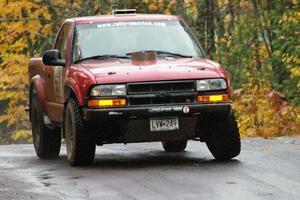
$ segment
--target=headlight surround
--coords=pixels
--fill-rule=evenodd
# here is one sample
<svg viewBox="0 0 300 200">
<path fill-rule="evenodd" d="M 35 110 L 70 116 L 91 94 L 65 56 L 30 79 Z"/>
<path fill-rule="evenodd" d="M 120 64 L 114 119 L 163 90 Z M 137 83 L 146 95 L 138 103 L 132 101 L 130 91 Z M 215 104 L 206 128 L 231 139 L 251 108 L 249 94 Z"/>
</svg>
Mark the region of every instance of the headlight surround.
<svg viewBox="0 0 300 200">
<path fill-rule="evenodd" d="M 91 89 L 90 96 L 119 96 L 126 95 L 126 85 L 124 84 L 116 84 L 114 85 L 99 85 L 95 86 Z"/>
<path fill-rule="evenodd" d="M 197 80 L 196 83 L 197 87 L 197 91 L 203 91 L 218 90 L 222 90 L 227 89 L 227 84 L 225 80 L 223 79 L 205 79 L 201 80 Z"/>
</svg>

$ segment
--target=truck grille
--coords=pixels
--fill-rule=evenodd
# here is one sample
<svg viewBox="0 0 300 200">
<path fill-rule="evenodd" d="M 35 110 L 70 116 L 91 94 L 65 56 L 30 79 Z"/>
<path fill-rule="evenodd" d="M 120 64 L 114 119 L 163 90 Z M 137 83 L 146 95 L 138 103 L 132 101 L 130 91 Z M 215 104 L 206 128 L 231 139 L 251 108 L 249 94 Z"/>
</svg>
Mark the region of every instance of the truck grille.
<svg viewBox="0 0 300 200">
<path fill-rule="evenodd" d="M 131 83 L 127 84 L 128 94 L 128 101 L 129 105 L 153 105 L 158 104 L 187 103 L 191 103 L 195 101 L 195 81 L 168 81 L 164 82 L 151 82 L 135 83 Z"/>
</svg>

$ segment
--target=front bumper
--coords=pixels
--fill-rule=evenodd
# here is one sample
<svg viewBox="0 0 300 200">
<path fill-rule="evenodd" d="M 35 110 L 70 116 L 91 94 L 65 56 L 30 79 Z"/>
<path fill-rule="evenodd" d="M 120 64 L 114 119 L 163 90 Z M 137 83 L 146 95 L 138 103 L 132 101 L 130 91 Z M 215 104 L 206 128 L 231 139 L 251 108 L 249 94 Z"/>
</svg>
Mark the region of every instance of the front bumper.
<svg viewBox="0 0 300 200">
<path fill-rule="evenodd" d="M 111 108 L 83 108 L 82 110 L 84 119 L 87 121 L 99 121 L 113 119 L 136 119 L 153 117 L 158 116 L 172 116 L 187 117 L 196 116 L 202 114 L 208 114 L 221 115 L 229 113 L 231 109 L 231 104 L 226 102 L 226 103 L 197 104 L 175 105 L 163 105 L 149 106 L 133 107 Z"/>
<path fill-rule="evenodd" d="M 96 144 L 113 143 L 123 143 L 146 142 L 156 141 L 179 140 L 188 140 L 199 136 L 196 132 L 198 119 L 200 115 L 224 115 L 229 113 L 231 109 L 231 103 L 216 103 L 214 104 L 195 104 L 159 106 L 128 107 L 118 108 L 93 109 L 91 108 L 82 108 L 83 117 L 88 122 L 92 122 L 93 127 L 92 130 L 96 131 L 95 138 Z M 179 130 L 152 132 L 150 130 L 150 123 L 149 119 L 153 117 L 164 117 L 167 116 L 177 116 L 179 120 Z"/>
</svg>

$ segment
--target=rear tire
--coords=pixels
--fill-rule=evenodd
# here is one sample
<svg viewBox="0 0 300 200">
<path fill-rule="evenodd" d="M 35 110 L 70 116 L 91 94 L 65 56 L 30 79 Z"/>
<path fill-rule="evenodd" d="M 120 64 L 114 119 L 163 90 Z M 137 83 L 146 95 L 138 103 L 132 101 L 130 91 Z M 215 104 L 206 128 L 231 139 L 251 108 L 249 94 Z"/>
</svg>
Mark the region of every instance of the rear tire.
<svg viewBox="0 0 300 200">
<path fill-rule="evenodd" d="M 168 152 L 180 152 L 184 151 L 187 145 L 187 141 L 185 140 L 183 141 L 166 141 L 162 142 L 162 145 L 165 151 Z"/>
<path fill-rule="evenodd" d="M 233 112 L 230 112 L 230 114 L 226 116 L 216 119 L 211 119 L 206 123 L 205 128 L 204 126 L 207 135 L 206 144 L 208 148 L 216 160 L 223 160 L 221 161 L 229 160 L 239 155 L 241 150 L 241 144 L 239 131 L 235 117 Z"/>
<path fill-rule="evenodd" d="M 44 115 L 43 114 L 35 94 L 32 94 L 30 106 L 30 116 L 32 128 L 32 132 L 33 142 L 36 153 L 39 158 L 43 159 L 54 158 L 58 157 L 60 151 L 61 145 L 61 132 L 60 128 L 57 128 L 51 129 L 45 126 L 43 120 Z"/>
<path fill-rule="evenodd" d="M 67 158 L 71 166 L 87 166 L 92 164 L 94 159 L 96 147 L 95 143 L 91 139 L 91 138 L 88 134 L 87 126 L 83 119 L 76 101 L 74 98 L 70 98 L 66 106 L 64 120 L 64 130 L 66 138 Z"/>
</svg>

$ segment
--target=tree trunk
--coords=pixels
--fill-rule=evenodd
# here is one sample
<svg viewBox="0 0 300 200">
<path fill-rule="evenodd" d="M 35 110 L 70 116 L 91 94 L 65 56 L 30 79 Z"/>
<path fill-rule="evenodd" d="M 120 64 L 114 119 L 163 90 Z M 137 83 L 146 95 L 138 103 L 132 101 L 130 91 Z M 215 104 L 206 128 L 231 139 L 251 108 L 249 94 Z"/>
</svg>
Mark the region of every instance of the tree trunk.
<svg viewBox="0 0 300 200">
<path fill-rule="evenodd" d="M 198 1 L 197 3 L 197 7 L 198 13 L 196 21 L 196 32 L 199 39 L 204 50 L 206 51 L 207 48 L 206 43 L 206 12 L 205 5 L 202 1 Z"/>
<path fill-rule="evenodd" d="M 185 18 L 185 11 L 184 4 L 185 4 L 184 0 L 176 0 L 176 15 L 183 16 L 181 17 Z"/>
<path fill-rule="evenodd" d="M 256 69 L 258 72 L 261 68 L 261 64 L 259 50 L 259 41 L 258 37 L 259 33 L 259 23 L 260 17 L 258 12 L 257 1 L 258 0 L 252 0 L 252 1 L 254 8 L 254 12 L 255 20 L 254 25 L 255 23 L 254 28 L 254 37 L 255 53 L 255 57 Z"/>
<path fill-rule="evenodd" d="M 211 59 L 213 59 L 215 50 L 215 26 L 214 22 L 215 6 L 215 0 L 206 0 L 207 14 L 206 22 L 207 38 L 207 53 Z"/>
</svg>

